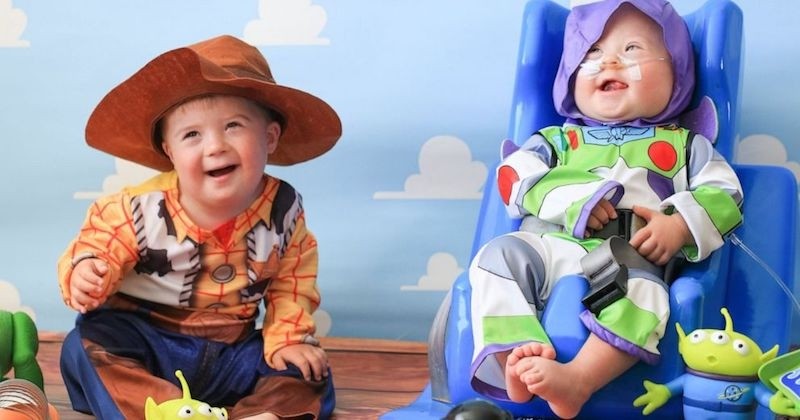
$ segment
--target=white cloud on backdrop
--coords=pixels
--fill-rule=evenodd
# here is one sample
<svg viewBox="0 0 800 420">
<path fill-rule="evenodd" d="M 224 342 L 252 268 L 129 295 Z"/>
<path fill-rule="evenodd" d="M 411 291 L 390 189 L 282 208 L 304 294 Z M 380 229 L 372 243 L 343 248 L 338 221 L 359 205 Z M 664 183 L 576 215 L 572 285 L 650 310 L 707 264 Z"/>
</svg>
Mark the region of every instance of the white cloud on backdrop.
<svg viewBox="0 0 800 420">
<path fill-rule="evenodd" d="M 27 26 L 27 16 L 23 10 L 13 7 L 11 0 L 0 0 L 0 48 L 9 47 L 27 47 L 30 45 L 29 41 L 19 39 Z"/>
<path fill-rule="evenodd" d="M 22 305 L 19 293 L 15 285 L 7 281 L 0 279 L 0 309 L 11 312 L 23 312 L 27 314 L 35 321 L 36 317 L 32 308 Z"/>
<path fill-rule="evenodd" d="M 119 158 L 115 158 L 115 163 L 116 173 L 106 177 L 103 183 L 102 191 L 87 191 L 74 193 L 73 198 L 78 199 L 88 199 L 93 200 L 102 196 L 118 192 L 125 186 L 136 185 L 158 174 L 156 170 L 125 160 Z"/>
<path fill-rule="evenodd" d="M 318 309 L 314 312 L 313 316 L 316 326 L 316 331 L 314 335 L 317 337 L 323 337 L 327 336 L 331 328 L 332 324 L 332 319 L 330 315 L 326 310 Z"/>
<path fill-rule="evenodd" d="M 427 266 L 427 273 L 421 277 L 416 285 L 405 285 L 401 286 L 401 291 L 448 291 L 459 275 L 465 271 L 459 266 L 458 262 L 454 256 L 448 253 L 439 252 L 434 254 L 429 258 Z"/>
<path fill-rule="evenodd" d="M 479 199 L 483 196 L 481 190 L 485 182 L 488 171 L 484 162 L 472 160 L 471 152 L 468 145 L 458 137 L 445 135 L 431 137 L 422 147 L 419 154 L 419 173 L 411 175 L 406 179 L 403 191 L 381 191 L 374 193 L 373 198 L 377 200 L 386 199 Z"/>
<path fill-rule="evenodd" d="M 311 0 L 259 0 L 259 19 L 248 22 L 244 29 L 244 40 L 253 45 L 330 45 L 330 40 L 319 36 L 327 23 L 327 13 L 322 6 L 311 4 Z"/>
<path fill-rule="evenodd" d="M 785 146 L 781 140 L 771 135 L 765 134 L 756 134 L 745 137 L 738 145 L 736 156 L 737 156 L 737 162 L 743 164 L 754 164 L 782 166 L 793 172 L 800 184 L 800 163 L 788 160 L 788 154 Z"/>
</svg>

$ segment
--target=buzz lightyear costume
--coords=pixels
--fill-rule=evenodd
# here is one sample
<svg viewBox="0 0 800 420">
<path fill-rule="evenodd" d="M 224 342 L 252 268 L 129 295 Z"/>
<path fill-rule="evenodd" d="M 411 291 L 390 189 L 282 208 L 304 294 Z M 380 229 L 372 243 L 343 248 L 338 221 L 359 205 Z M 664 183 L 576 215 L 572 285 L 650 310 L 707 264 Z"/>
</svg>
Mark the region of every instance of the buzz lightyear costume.
<svg viewBox="0 0 800 420">
<path fill-rule="evenodd" d="M 564 49 L 553 92 L 557 111 L 568 119 L 565 125 L 541 129 L 520 147 L 504 157 L 497 170 L 498 188 L 511 218 L 535 218 L 558 227 L 558 231 L 544 233 L 521 230 L 491 240 L 474 256 L 469 273 L 472 290 L 471 313 L 475 347 L 471 367 L 473 388 L 486 395 L 507 401 L 503 373 L 495 355 L 529 342 L 550 342 L 538 319 L 554 284 L 566 274 L 584 274 L 579 260 L 601 244 L 604 238 L 584 237 L 590 212 L 601 199 L 608 199 L 620 213 L 636 205 L 683 215 L 695 244 L 682 248 L 681 257 L 692 262 L 703 260 L 724 243 L 724 236 L 741 223 L 742 188 L 733 170 L 713 148 L 711 140 L 675 124 L 679 115 L 687 108 L 694 86 L 692 45 L 684 21 L 665 0 L 609 0 L 574 7 L 566 21 Z M 591 120 L 580 113 L 569 90 L 577 69 L 590 46 L 601 37 L 606 20 L 623 3 L 628 2 L 649 16 L 663 28 L 665 45 L 670 54 L 675 82 L 669 104 L 660 114 L 648 119 L 610 123 Z M 660 356 L 657 347 L 669 316 L 668 287 L 660 273 L 635 267 L 627 271 L 627 286 L 623 296 L 595 312 L 586 309 L 580 319 L 591 332 L 609 344 L 650 364 L 657 363 Z"/>
</svg>

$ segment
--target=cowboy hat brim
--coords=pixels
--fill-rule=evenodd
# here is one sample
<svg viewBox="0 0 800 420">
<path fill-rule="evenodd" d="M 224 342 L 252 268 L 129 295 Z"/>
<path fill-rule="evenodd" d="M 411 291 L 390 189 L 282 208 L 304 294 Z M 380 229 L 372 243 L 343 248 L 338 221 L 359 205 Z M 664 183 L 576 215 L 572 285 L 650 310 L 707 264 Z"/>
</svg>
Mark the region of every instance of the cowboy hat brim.
<svg viewBox="0 0 800 420">
<path fill-rule="evenodd" d="M 153 141 L 155 123 L 171 108 L 193 97 L 214 94 L 241 96 L 255 101 L 279 113 L 283 117 L 282 132 L 276 150 L 268 157 L 268 164 L 289 165 L 305 161 L 323 154 L 335 145 L 342 132 L 341 122 L 335 111 L 324 101 L 306 92 L 277 84 L 261 75 L 251 72 L 245 67 L 221 66 L 205 58 L 190 47 L 173 50 L 158 56 L 125 81 L 110 91 L 100 102 L 89 117 L 86 129 L 86 141 L 90 146 L 118 157 L 162 171 L 172 170 L 172 164 Z"/>
</svg>

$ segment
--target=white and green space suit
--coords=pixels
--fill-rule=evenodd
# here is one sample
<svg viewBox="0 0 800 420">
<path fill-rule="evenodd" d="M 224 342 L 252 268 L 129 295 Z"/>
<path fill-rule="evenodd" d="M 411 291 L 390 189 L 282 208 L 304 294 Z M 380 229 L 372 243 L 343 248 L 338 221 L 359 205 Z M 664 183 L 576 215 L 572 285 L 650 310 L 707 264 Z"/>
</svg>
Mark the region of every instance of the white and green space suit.
<svg viewBox="0 0 800 420">
<path fill-rule="evenodd" d="M 492 239 L 474 257 L 469 274 L 472 291 L 471 313 L 475 347 L 472 361 L 473 385 L 478 391 L 492 395 L 505 394 L 502 370 L 494 355 L 532 341 L 549 342 L 538 318 L 554 284 L 565 275 L 582 273 L 580 259 L 603 241 L 598 237 L 583 238 L 590 212 L 601 199 L 607 199 L 619 210 L 631 209 L 635 205 L 656 209 L 666 214 L 677 212 L 683 215 L 695 244 L 683 248 L 680 257 L 692 262 L 700 261 L 723 244 L 725 236 L 741 223 L 742 190 L 736 174 L 705 137 L 674 125 L 644 127 L 622 126 L 583 126 L 568 124 L 562 127 L 548 127 L 535 134 L 517 150 L 507 155 L 497 169 L 498 187 L 509 214 L 516 218 L 533 217 L 558 227 L 558 231 L 544 233 L 521 230 Z M 630 269 L 626 295 L 595 314 L 585 310 L 580 318 L 589 331 L 610 344 L 648 363 L 656 363 L 660 356 L 657 345 L 663 335 L 669 315 L 668 285 L 658 276 L 644 270 Z"/>
</svg>

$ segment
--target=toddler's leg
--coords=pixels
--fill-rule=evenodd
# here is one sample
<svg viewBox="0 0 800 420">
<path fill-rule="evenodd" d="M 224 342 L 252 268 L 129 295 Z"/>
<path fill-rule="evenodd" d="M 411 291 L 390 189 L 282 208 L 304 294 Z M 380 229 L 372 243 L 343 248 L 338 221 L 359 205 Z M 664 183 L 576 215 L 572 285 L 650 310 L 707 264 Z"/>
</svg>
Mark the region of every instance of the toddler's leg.
<svg viewBox="0 0 800 420">
<path fill-rule="evenodd" d="M 591 395 L 634 365 L 638 359 L 610 345 L 593 334 L 591 334 L 575 358 L 567 363 L 561 363 L 547 357 L 527 357 L 517 362 L 517 369 L 520 373 L 519 380 L 526 385 L 529 395 L 537 395 L 547 401 L 552 411 L 561 418 L 571 418 L 576 416 Z"/>
<path fill-rule="evenodd" d="M 550 288 L 546 283 L 545 264 L 540 255 L 548 255 L 541 242 L 541 237 L 529 233 L 518 232 L 493 239 L 483 247 L 472 261 L 469 272 L 470 285 L 472 289 L 471 302 L 472 329 L 474 344 L 471 386 L 481 394 L 491 397 L 504 399 L 508 397 L 504 384 L 506 380 L 505 373 L 506 358 L 513 349 L 536 342 L 549 344 L 549 339 L 539 321 L 537 310 L 543 308 L 541 292 Z M 513 398 L 530 399 L 530 395 L 518 395 Z"/>
<path fill-rule="evenodd" d="M 239 400 L 229 412 L 231 418 L 252 419 L 294 418 L 327 419 L 332 415 L 335 403 L 334 388 L 331 375 L 321 381 L 305 381 L 300 371 L 293 365 L 286 371 L 275 371 L 273 375 L 263 376 L 258 380 L 252 393 Z"/>
<path fill-rule="evenodd" d="M 125 419 L 140 418 L 143 414 L 145 406 L 144 402 L 149 396 L 158 403 L 182 398 L 182 390 L 170 382 L 153 375 L 139 362 L 129 358 L 117 356 L 108 352 L 103 348 L 91 342 L 84 340 L 85 349 L 89 359 L 93 365 L 98 376 L 119 411 Z M 105 418 L 105 408 L 93 413 L 100 418 Z"/>
<path fill-rule="evenodd" d="M 128 357 L 117 356 L 108 352 L 105 348 L 82 336 L 79 327 L 69 333 L 64 342 L 61 357 L 61 371 L 74 409 L 83 412 L 92 413 L 99 418 L 112 419 L 141 418 L 144 412 L 145 400 L 149 396 L 159 403 L 165 401 L 182 397 L 181 389 L 166 380 L 153 376 L 141 362 Z M 122 328 L 120 324 L 113 324 L 109 328 L 118 328 L 120 339 L 130 338 L 135 341 L 141 353 L 146 347 L 144 339 L 128 330 Z"/>
</svg>

